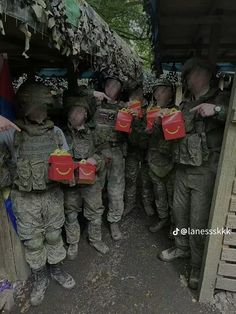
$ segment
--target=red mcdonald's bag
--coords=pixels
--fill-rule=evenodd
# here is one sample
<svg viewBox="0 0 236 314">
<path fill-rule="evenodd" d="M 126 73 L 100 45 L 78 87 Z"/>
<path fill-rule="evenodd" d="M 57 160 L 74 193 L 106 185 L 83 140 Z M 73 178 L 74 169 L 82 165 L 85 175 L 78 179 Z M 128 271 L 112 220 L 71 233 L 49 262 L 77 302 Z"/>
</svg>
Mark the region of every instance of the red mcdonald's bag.
<svg viewBox="0 0 236 314">
<path fill-rule="evenodd" d="M 86 160 L 83 160 L 78 163 L 78 167 L 76 171 L 76 183 L 79 184 L 94 184 L 96 180 L 96 166 L 89 163 L 88 164 Z"/>
<path fill-rule="evenodd" d="M 170 113 L 165 115 L 162 119 L 162 126 L 164 134 L 165 139 L 168 140 L 176 139 L 185 137 L 186 135 L 184 119 L 182 112 L 177 110 L 174 108 L 170 110 Z"/>
<path fill-rule="evenodd" d="M 74 177 L 74 171 L 75 167 L 71 154 L 65 151 L 61 150 L 58 149 L 50 155 L 48 162 L 49 163 L 48 172 L 48 176 L 49 180 L 63 182 L 68 181 L 72 181 Z"/>
<path fill-rule="evenodd" d="M 160 111 L 160 107 L 154 107 L 147 110 L 146 118 L 147 124 L 147 129 L 150 130 L 152 129 L 155 121 L 157 117 L 158 112 Z"/>
<path fill-rule="evenodd" d="M 129 104 L 128 108 L 132 109 L 135 113 L 135 114 L 138 118 L 142 118 L 143 116 L 143 111 L 141 107 L 141 102 L 137 100 L 136 100 L 129 102 Z"/>
<path fill-rule="evenodd" d="M 133 120 L 133 116 L 130 112 L 129 114 L 129 110 L 125 108 L 119 110 L 116 121 L 115 130 L 121 132 L 130 133 L 131 131 L 131 125 Z"/>
</svg>

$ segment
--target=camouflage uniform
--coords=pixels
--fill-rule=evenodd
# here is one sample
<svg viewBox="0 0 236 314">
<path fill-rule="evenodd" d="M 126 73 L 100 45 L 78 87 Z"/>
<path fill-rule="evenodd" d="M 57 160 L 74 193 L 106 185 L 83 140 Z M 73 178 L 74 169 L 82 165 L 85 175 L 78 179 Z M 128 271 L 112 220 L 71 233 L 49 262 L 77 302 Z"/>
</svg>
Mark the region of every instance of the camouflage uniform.
<svg viewBox="0 0 236 314">
<path fill-rule="evenodd" d="M 125 174 L 125 166 L 124 157 L 126 153 L 126 137 L 124 134 L 115 131 L 115 123 L 118 110 L 125 106 L 121 104 L 108 104 L 103 102 L 98 106 L 94 116 L 96 145 L 99 150 L 108 162 L 102 171 L 100 172 L 101 186 L 104 187 L 107 179 L 107 189 L 109 204 L 107 219 L 110 223 L 116 223 L 120 221 L 123 213 L 124 207 Z"/>
<path fill-rule="evenodd" d="M 24 121 L 19 121 L 18 124 L 23 131 L 20 133 L 15 133 L 14 140 L 14 145 L 16 152 L 17 163 L 16 164 L 16 176 L 14 182 L 14 188 L 11 194 L 13 202 L 13 208 L 17 219 L 18 233 L 26 248 L 26 259 L 32 269 L 38 269 L 45 265 L 48 260 L 48 264 L 57 264 L 65 258 L 66 254 L 61 236 L 61 228 L 64 222 L 63 194 L 59 186 L 53 183 L 49 183 L 47 177 L 47 164 L 49 155 L 58 147 L 57 137 L 54 130 L 54 126 L 51 121 L 47 121 L 43 126 L 33 125 Z"/>
<path fill-rule="evenodd" d="M 142 188 L 142 199 L 145 210 L 148 215 L 151 215 L 155 212 L 151 210 L 154 199 L 152 191 L 152 185 L 148 173 L 149 169 L 146 156 L 147 155 L 148 139 L 149 135 L 145 132 L 146 126 L 144 119 L 139 119 L 133 121 L 132 127 L 132 131 L 129 137 L 128 145 L 127 154 L 125 162 L 125 183 L 126 181 L 125 190 L 125 214 L 127 214 L 135 207 L 136 203 L 136 198 L 137 182 L 139 171 L 141 172 Z"/>
<path fill-rule="evenodd" d="M 66 218 L 65 225 L 67 240 L 68 244 L 74 244 L 79 242 L 80 236 L 80 228 L 78 220 L 78 212 L 82 211 L 83 203 L 84 201 L 84 215 L 89 221 L 88 233 L 90 242 L 93 243 L 101 241 L 101 232 L 102 216 L 104 209 L 102 202 L 102 189 L 98 176 L 97 181 L 92 185 L 78 185 L 64 189 L 65 209 L 65 214 Z M 91 124 L 87 123 L 83 129 L 79 131 L 69 128 L 66 134 L 67 141 L 69 145 L 71 153 L 75 161 L 79 161 L 83 159 L 91 158 L 91 157 L 95 159 L 97 163 L 97 169 L 103 168 L 104 164 L 103 160 L 97 153 L 96 155 L 94 140 L 94 130 Z"/>
<path fill-rule="evenodd" d="M 173 156 L 177 166 L 173 211 L 175 224 L 177 228 L 207 229 L 209 214 L 213 191 L 222 142 L 228 102 L 228 95 L 215 88 L 211 88 L 208 93 L 196 101 L 192 101 L 182 103 L 181 108 L 185 118 L 186 131 L 187 135 L 184 139 L 175 142 L 173 149 Z M 191 248 L 191 255 L 192 265 L 200 268 L 201 264 L 204 246 L 204 236 L 198 235 L 183 236 L 179 234 L 175 239 L 176 246 L 185 251 Z M 219 104 L 222 108 L 220 112 L 211 117 L 203 118 L 195 112 L 189 112 L 190 109 L 202 103 Z"/>
<path fill-rule="evenodd" d="M 150 138 L 148 152 L 147 156 L 149 168 L 149 174 L 153 187 L 155 198 L 155 202 L 159 218 L 161 219 L 168 219 L 170 215 L 170 210 L 173 206 L 174 179 L 175 175 L 174 164 L 172 160 L 171 147 L 171 142 L 164 139 L 163 133 L 160 125 L 156 123 L 154 125 L 153 132 Z"/>
<path fill-rule="evenodd" d="M 27 82 L 22 85 L 17 94 L 19 103 L 23 110 L 24 118 L 17 122 L 22 131 L 17 133 L 12 129 L 6 132 L 0 133 L 0 143 L 6 143 L 12 154 L 12 158 L 15 163 L 15 170 L 14 185 L 11 194 L 11 198 L 13 202 L 13 208 L 17 222 L 18 234 L 20 238 L 24 243 L 26 260 L 32 269 L 33 277 L 33 286 L 30 297 L 32 305 L 37 305 L 42 302 L 49 283 L 46 265 L 47 261 L 50 265 L 51 276 L 60 284 L 65 288 L 70 289 L 74 287 L 75 282 L 71 276 L 62 270 L 59 264 L 65 257 L 66 253 L 61 235 L 61 228 L 64 223 L 63 193 L 58 183 L 48 181 L 48 159 L 50 154 L 58 147 L 68 150 L 64 135 L 60 129 L 55 127 L 53 123 L 46 116 L 46 106 L 53 103 L 53 99 L 49 89 L 41 84 Z M 31 122 L 29 117 L 36 120 Z M 40 123 L 36 122 L 41 119 Z"/>
</svg>

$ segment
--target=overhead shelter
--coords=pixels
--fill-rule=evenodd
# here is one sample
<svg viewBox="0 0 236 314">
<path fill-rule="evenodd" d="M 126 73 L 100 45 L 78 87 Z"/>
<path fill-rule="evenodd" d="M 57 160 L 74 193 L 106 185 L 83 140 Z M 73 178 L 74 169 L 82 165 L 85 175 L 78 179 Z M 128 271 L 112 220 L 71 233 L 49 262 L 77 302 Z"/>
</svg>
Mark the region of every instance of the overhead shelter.
<svg viewBox="0 0 236 314">
<path fill-rule="evenodd" d="M 176 62 L 183 63 L 188 58 L 194 56 L 199 56 L 206 57 L 217 63 L 224 62 L 234 65 L 236 61 L 236 2 L 233 0 L 181 0 L 177 1 L 169 0 L 145 0 L 145 8 L 149 16 L 152 40 L 155 56 L 155 66 L 157 71 L 161 72 L 162 63 L 171 63 Z M 218 289 L 232 292 L 236 292 L 236 157 L 236 77 L 232 89 L 228 118 L 226 123 L 224 139 L 222 147 L 221 155 L 212 203 L 209 221 L 209 229 L 219 230 L 217 235 L 207 236 L 201 276 L 201 283 L 199 293 L 199 301 L 204 302 L 213 301 L 214 294 Z M 229 232 L 228 234 L 219 233 L 219 231 L 226 228 Z"/>
<path fill-rule="evenodd" d="M 119 37 L 97 13 L 84 0 L 65 0 L 61 1 L 55 0 L 50 1 L 38 0 L 33 1 L 25 0 L 0 0 L 0 53 L 7 52 L 11 63 L 14 67 L 22 70 L 25 66 L 29 68 L 33 67 L 64 67 L 68 59 L 73 61 L 75 69 L 79 66 L 80 70 L 91 68 L 95 71 L 103 71 L 108 74 L 116 74 L 123 80 L 135 80 L 141 74 L 141 63 L 138 57 L 123 39 Z"/>
<path fill-rule="evenodd" d="M 236 2 L 233 0 L 194 0 L 191 1 L 185 0 L 174 1 L 170 0 L 145 0 L 145 6 L 149 16 L 152 38 L 153 47 L 155 52 L 155 68 L 160 71 L 160 63 L 177 62 L 184 62 L 188 57 L 197 56 L 209 57 L 212 61 L 236 63 L 236 25 L 235 21 L 236 15 Z"/>
</svg>

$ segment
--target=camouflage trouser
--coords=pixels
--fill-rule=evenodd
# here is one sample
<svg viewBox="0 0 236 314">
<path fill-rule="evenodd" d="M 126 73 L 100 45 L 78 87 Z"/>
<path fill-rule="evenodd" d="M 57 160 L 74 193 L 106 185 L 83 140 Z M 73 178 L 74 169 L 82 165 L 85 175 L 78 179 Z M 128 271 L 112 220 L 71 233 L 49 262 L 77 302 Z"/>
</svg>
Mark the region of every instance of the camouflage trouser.
<svg viewBox="0 0 236 314">
<path fill-rule="evenodd" d="M 172 170 L 168 175 L 163 178 L 159 177 L 154 173 L 150 170 L 149 172 L 150 178 L 152 182 L 154 195 L 155 195 L 155 203 L 159 218 L 162 219 L 172 216 L 173 201 L 174 187 L 175 174 L 175 170 Z"/>
<path fill-rule="evenodd" d="M 102 202 L 102 191 L 100 183 L 98 179 L 93 185 L 78 185 L 74 187 L 64 189 L 64 196 L 65 218 L 65 225 L 64 225 L 66 233 L 67 243 L 72 244 L 78 243 L 80 239 L 80 227 L 78 219 L 78 212 L 81 212 L 83 207 L 84 216 L 88 219 L 90 225 L 101 227 L 102 220 L 102 216 L 104 209 Z M 96 236 L 90 232 L 89 233 L 89 238 L 92 242 Z M 89 226 L 89 231 L 92 229 Z M 95 240 L 100 240 L 99 238 Z"/>
<path fill-rule="evenodd" d="M 108 207 L 109 207 L 107 219 L 110 223 L 120 222 L 124 209 L 124 201 L 125 179 L 125 163 L 123 153 L 119 147 L 112 147 L 111 150 L 111 160 L 108 165 L 107 164 L 105 168 L 100 171 L 101 186 L 104 187 L 107 178 L 107 191 L 109 204 Z"/>
<path fill-rule="evenodd" d="M 206 229 L 208 225 L 209 214 L 211 203 L 214 187 L 216 173 L 209 169 L 210 168 L 196 167 L 193 171 L 190 167 L 178 166 L 176 173 L 175 187 L 173 207 L 173 214 L 176 228 L 180 229 L 189 227 L 192 229 Z M 188 250 L 190 246 L 191 254 L 191 262 L 193 266 L 200 267 L 201 265 L 202 257 L 204 249 L 204 244 L 205 236 L 201 235 L 189 235 L 184 236 L 179 233 L 175 238 L 176 246 L 184 250 Z"/>
<path fill-rule="evenodd" d="M 125 162 L 125 206 L 131 209 L 135 207 L 136 203 L 137 183 L 139 172 L 141 172 L 142 186 L 142 198 L 144 206 L 150 206 L 154 200 L 151 183 L 148 173 L 148 165 L 145 161 L 144 151 L 140 151 L 139 149 L 135 149 L 131 151 L 131 147 L 127 155 Z"/>
<path fill-rule="evenodd" d="M 13 203 L 13 208 L 17 221 L 18 232 L 20 239 L 24 242 L 25 250 L 26 260 L 32 269 L 38 269 L 45 265 L 47 261 L 50 264 L 56 264 L 62 261 L 66 257 L 66 253 L 61 235 L 61 228 L 64 223 L 63 193 L 59 187 L 55 187 L 43 192 L 23 192 L 16 190 L 12 190 L 11 195 Z"/>
</svg>

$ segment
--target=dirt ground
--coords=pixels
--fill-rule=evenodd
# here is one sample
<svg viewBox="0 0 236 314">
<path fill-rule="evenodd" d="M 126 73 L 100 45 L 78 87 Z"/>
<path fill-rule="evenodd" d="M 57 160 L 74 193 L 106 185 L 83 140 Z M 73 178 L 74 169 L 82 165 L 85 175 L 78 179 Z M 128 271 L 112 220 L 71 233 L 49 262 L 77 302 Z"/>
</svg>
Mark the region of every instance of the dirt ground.
<svg viewBox="0 0 236 314">
<path fill-rule="evenodd" d="M 51 282 L 43 304 L 35 308 L 28 308 L 27 303 L 22 302 L 21 308 L 16 309 L 13 313 L 48 314 L 118 314 L 149 314 L 166 313 L 170 314 L 179 313 L 183 314 L 208 313 L 220 313 L 214 308 L 202 305 L 197 302 L 196 297 L 188 288 L 186 278 L 188 271 L 188 260 L 177 261 L 171 264 L 164 263 L 158 260 L 156 256 L 159 251 L 170 246 L 171 242 L 167 237 L 167 229 L 157 234 L 152 234 L 147 230 L 151 220 L 141 211 L 135 211 L 123 221 L 121 227 L 123 234 L 123 239 L 116 243 L 112 241 L 107 226 L 104 226 L 104 239 L 110 247 L 110 252 L 104 256 L 98 253 L 89 246 L 85 237 L 81 238 L 78 258 L 72 262 L 66 261 L 63 267 L 73 275 L 77 283 L 76 287 L 70 291 L 63 290 L 56 282 Z"/>
</svg>

